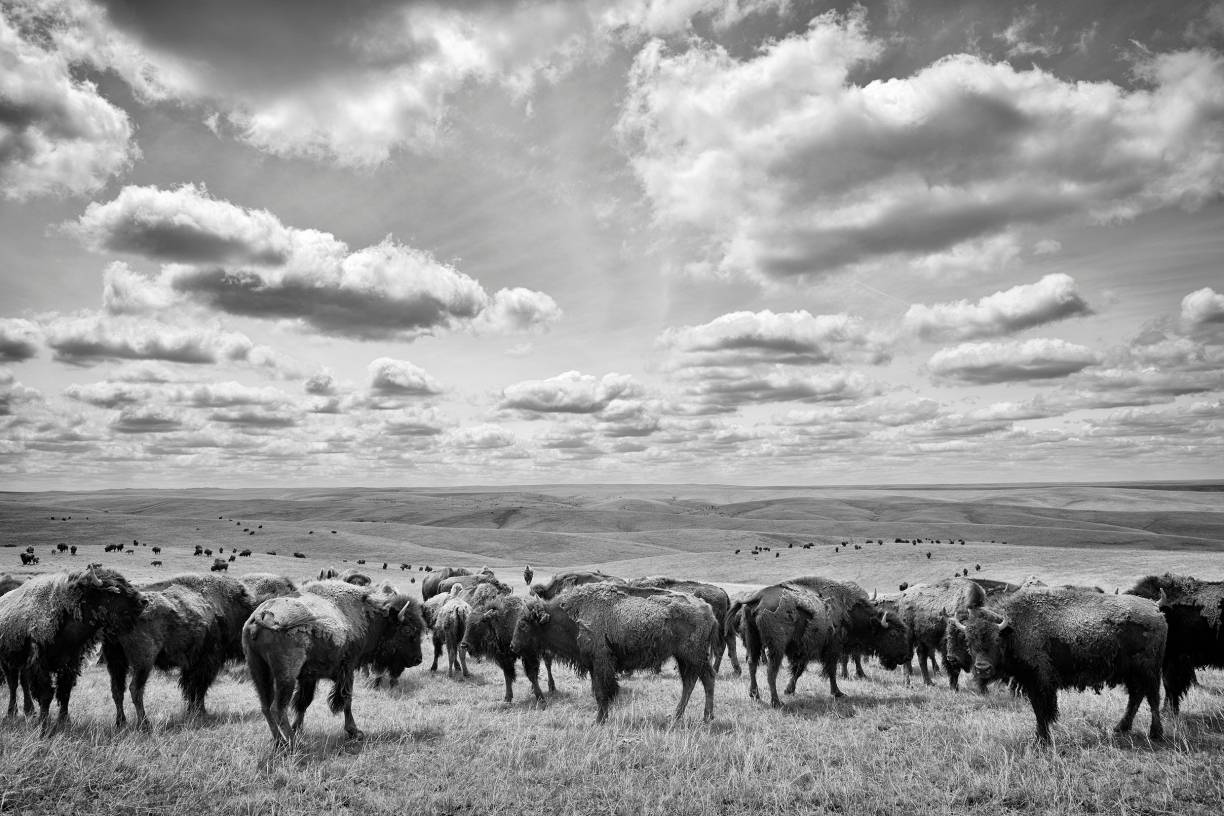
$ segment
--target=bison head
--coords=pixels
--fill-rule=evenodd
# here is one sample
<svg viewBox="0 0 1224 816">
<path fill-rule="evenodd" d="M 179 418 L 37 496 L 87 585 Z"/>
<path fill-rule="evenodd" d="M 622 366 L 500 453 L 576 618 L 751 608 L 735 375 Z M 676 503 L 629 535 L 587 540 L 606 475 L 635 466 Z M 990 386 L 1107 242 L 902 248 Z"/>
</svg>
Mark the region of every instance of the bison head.
<svg viewBox="0 0 1224 816">
<path fill-rule="evenodd" d="M 515 626 L 510 649 L 519 654 L 529 654 L 539 652 L 543 638 L 543 631 L 550 618 L 549 612 L 543 603 L 537 600 L 532 600 L 527 602 Z"/>
<path fill-rule="evenodd" d="M 891 670 L 907 662 L 912 657 L 912 647 L 905 623 L 896 611 L 884 609 L 880 610 L 879 617 L 873 622 L 874 648 L 881 665 L 887 670 Z"/>
<path fill-rule="evenodd" d="M 95 618 L 108 630 L 118 633 L 130 629 L 148 603 L 148 599 L 130 584 L 127 579 L 115 570 L 104 568 L 91 568 L 75 575 L 74 583 L 80 593 L 81 603 L 80 611 Z"/>
<path fill-rule="evenodd" d="M 968 646 L 963 624 L 943 610 L 943 615 L 945 619 L 945 632 L 944 643 L 946 656 L 945 663 L 949 668 L 966 672 L 970 672 L 972 668 L 973 658 Z"/>
<path fill-rule="evenodd" d="M 973 675 L 980 691 L 984 693 L 989 683 L 1003 674 L 1003 663 L 1006 645 L 1006 639 L 1012 628 L 1004 617 L 989 609 L 979 608 L 970 610 L 967 624 L 954 619 L 956 625 L 961 627 L 972 661 Z"/>
</svg>

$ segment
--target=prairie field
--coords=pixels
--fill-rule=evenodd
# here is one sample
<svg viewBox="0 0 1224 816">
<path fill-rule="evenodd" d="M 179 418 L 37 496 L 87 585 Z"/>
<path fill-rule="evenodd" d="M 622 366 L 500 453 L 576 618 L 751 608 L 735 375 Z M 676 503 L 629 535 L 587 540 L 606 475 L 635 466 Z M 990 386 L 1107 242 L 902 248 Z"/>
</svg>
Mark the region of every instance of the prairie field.
<svg viewBox="0 0 1224 816">
<path fill-rule="evenodd" d="M 464 681 L 429 671 L 427 664 L 408 671 L 397 689 L 358 687 L 353 711 L 367 738 L 348 742 L 320 690 L 295 753 L 276 752 L 242 667 L 230 668 L 209 694 L 209 717 L 185 722 L 175 678 L 155 674 L 146 693 L 152 728 L 117 732 L 105 668 L 90 661 L 72 698 L 72 726 L 45 740 L 25 718 L 5 722 L 0 733 L 0 810 L 22 813 L 734 813 L 1216 813 L 1224 811 L 1224 672 L 1203 671 L 1177 717 L 1165 711 L 1166 741 L 1149 743 L 1145 705 L 1130 736 L 1111 733 L 1125 705 L 1121 692 L 1063 693 L 1052 747 L 1034 744 L 1031 708 L 1005 691 L 953 693 L 941 674 L 930 688 L 868 663 L 869 679 L 842 681 L 847 697 L 834 701 L 815 666 L 780 710 L 747 698 L 747 678 L 732 676 L 725 660 L 717 682 L 714 722 L 702 724 L 700 688 L 679 724 L 670 721 L 680 687 L 673 668 L 627 679 L 607 725 L 595 727 L 589 683 L 558 665 L 556 694 L 538 708 L 520 678 L 512 704 L 503 703 L 500 670 L 488 663 L 470 663 L 474 676 Z M 733 592 L 805 573 L 848 579 L 882 592 L 959 573 L 1016 581 L 1028 577 L 1125 589 L 1138 575 L 1170 570 L 1218 580 L 1224 575 L 1224 493 L 1218 485 L 1085 485 L 918 488 L 745 488 L 726 486 L 569 486 L 456 490 L 194 490 L 0 494 L 0 570 L 19 575 L 102 562 L 139 581 L 207 568 L 212 559 L 192 555 L 195 546 L 253 551 L 229 564 L 232 572 L 271 571 L 306 579 L 325 567 L 357 565 L 412 592 L 427 565 L 488 566 L 523 593 L 522 568 L 530 563 L 538 580 L 563 569 L 594 566 L 619 575 L 666 574 L 716 582 Z M 33 546 L 41 564 L 22 568 L 17 553 Z M 58 543 L 78 546 L 76 557 L 56 551 Z"/>
</svg>

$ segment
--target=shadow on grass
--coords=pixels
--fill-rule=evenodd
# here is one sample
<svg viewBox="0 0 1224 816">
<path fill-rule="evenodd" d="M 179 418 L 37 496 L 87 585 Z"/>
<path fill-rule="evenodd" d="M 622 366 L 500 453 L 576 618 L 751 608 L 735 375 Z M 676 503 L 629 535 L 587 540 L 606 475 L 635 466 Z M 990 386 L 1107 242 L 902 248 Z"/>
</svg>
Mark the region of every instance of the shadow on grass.
<svg viewBox="0 0 1224 816">
<path fill-rule="evenodd" d="M 857 716 L 861 711 L 904 706 L 924 707 L 930 703 L 930 697 L 919 694 L 878 697 L 862 695 L 849 695 L 837 699 L 824 695 L 808 695 L 800 694 L 783 696 L 783 705 L 777 711 L 787 716 L 807 718 L 826 718 L 847 719 Z M 769 707 L 766 701 L 763 707 Z"/>
<path fill-rule="evenodd" d="M 299 766 L 310 765 L 344 755 L 357 756 L 373 746 L 384 745 L 404 746 L 415 744 L 431 747 L 439 746 L 445 739 L 446 731 L 439 726 L 424 725 L 413 728 L 391 728 L 368 732 L 360 739 L 350 739 L 343 731 L 327 733 L 307 731 L 300 736 L 293 751 L 269 743 L 263 755 L 262 763 L 265 770 L 271 770 L 284 762 Z"/>
</svg>

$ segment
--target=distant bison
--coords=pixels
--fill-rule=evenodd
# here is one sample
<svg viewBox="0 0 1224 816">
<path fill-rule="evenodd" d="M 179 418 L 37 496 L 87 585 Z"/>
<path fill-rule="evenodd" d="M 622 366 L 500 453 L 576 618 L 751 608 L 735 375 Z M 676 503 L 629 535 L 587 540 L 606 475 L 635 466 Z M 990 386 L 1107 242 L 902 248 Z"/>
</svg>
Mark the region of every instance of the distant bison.
<svg viewBox="0 0 1224 816">
<path fill-rule="evenodd" d="M 537 583 L 531 586 L 530 593 L 544 600 L 551 600 L 567 589 L 587 584 L 609 582 L 615 584 L 626 584 L 625 579 L 597 571 L 574 571 L 555 574 L 546 584 Z"/>
<path fill-rule="evenodd" d="M 1159 714 L 1160 677 L 1168 627 L 1155 602 L 1129 595 L 1108 595 L 1076 589 L 1034 587 L 1021 590 L 1000 603 L 1000 613 L 977 607 L 966 613 L 967 622 L 954 624 L 962 627 L 973 659 L 973 675 L 981 690 L 996 677 L 1010 677 L 1030 701 L 1035 715 L 1038 740 L 1049 741 L 1049 725 L 1058 718 L 1057 691 L 1062 688 L 1084 689 L 1101 685 L 1124 685 L 1129 693 L 1126 711 L 1114 730 L 1128 732 L 1141 702 L 1146 698 L 1151 713 L 1150 738 L 1157 741 L 1164 735 Z"/>
<path fill-rule="evenodd" d="M 319 580 L 338 579 L 357 586 L 368 586 L 372 584 L 372 579 L 367 575 L 354 569 L 349 569 L 341 571 L 333 567 L 328 567 L 321 570 L 318 576 Z"/>
<path fill-rule="evenodd" d="M 354 669 L 367 666 L 395 675 L 422 661 L 420 639 L 424 628 L 419 604 L 387 587 L 360 587 L 341 581 L 329 580 L 305 584 L 297 597 L 275 598 L 260 605 L 245 623 L 242 640 L 247 664 L 273 738 L 276 744 L 293 747 L 320 679 L 329 679 L 335 684 L 329 701 L 333 713 L 344 712 L 346 733 L 357 740 L 364 736 L 351 714 Z M 285 712 L 292 701 L 296 716 L 291 724 Z"/>
<path fill-rule="evenodd" d="M 31 565 L 39 563 L 39 557 L 30 553 L 24 552 L 19 554 L 22 565 Z"/>
<path fill-rule="evenodd" d="M 210 570 L 214 572 L 223 571 L 228 571 L 229 562 L 220 558 L 215 558 L 210 568 Z"/>
<path fill-rule="evenodd" d="M 1163 664 L 1163 681 L 1168 705 L 1176 713 L 1189 688 L 1197 682 L 1196 669 L 1200 667 L 1224 668 L 1224 582 L 1208 582 L 1189 577 L 1166 573 L 1162 576 L 1149 576 L 1140 580 L 1126 593 L 1157 601 L 1168 625 L 1168 635 Z"/>
<path fill-rule="evenodd" d="M 589 674 L 598 709 L 596 723 L 605 723 L 610 705 L 619 691 L 618 673 L 658 667 L 674 657 L 683 686 L 674 717 L 678 720 L 682 716 L 697 680 L 702 682 L 706 696 L 703 719 L 712 720 L 715 677 L 709 657 L 717 641 L 715 618 L 708 605 L 688 595 L 662 590 L 601 582 L 569 589 L 551 600 L 531 599 L 519 619 L 511 644 L 515 653 L 537 655 L 549 651 Z"/>
<path fill-rule="evenodd" d="M 103 635 L 121 634 L 131 628 L 148 601 L 115 570 L 90 568 L 83 571 L 36 576 L 0 598 L 0 661 L 10 687 L 10 714 L 14 714 L 13 690 L 21 673 L 28 675 L 30 689 L 40 708 L 40 722 L 44 733 L 49 731 L 49 709 L 53 695 L 59 704 L 58 725 L 68 721 L 70 697 L 86 655 Z"/>
</svg>

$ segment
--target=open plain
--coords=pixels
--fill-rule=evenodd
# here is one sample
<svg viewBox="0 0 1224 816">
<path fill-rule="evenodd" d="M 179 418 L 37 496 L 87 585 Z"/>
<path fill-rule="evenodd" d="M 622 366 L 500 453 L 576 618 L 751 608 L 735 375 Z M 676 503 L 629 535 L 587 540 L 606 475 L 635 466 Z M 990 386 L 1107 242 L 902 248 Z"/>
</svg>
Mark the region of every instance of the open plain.
<svg viewBox="0 0 1224 816">
<path fill-rule="evenodd" d="M 593 728 L 594 707 L 586 681 L 558 666 L 558 692 L 540 709 L 519 679 L 514 704 L 502 704 L 500 672 L 486 661 L 466 682 L 427 672 L 428 657 L 395 690 L 358 688 L 354 713 L 368 736 L 351 743 L 321 700 L 309 711 L 304 738 L 294 754 L 274 753 L 251 685 L 236 666 L 210 691 L 208 718 L 186 721 L 173 678 L 155 674 L 148 687 L 151 730 L 116 732 L 105 669 L 90 662 L 74 695 L 72 727 L 46 740 L 23 718 L 5 722 L 0 737 L 0 810 L 36 813 L 670 813 L 1214 813 L 1224 810 L 1224 675 L 1205 671 L 1178 716 L 1166 716 L 1167 740 L 1154 746 L 1146 739 L 1146 709 L 1131 736 L 1111 733 L 1125 698 L 1117 691 L 1060 694 L 1062 713 L 1050 748 L 1033 744 L 1030 706 L 1000 690 L 986 696 L 949 690 L 942 674 L 930 688 L 869 663 L 869 679 L 845 681 L 846 698 L 833 702 L 815 670 L 779 711 L 748 698 L 746 678 L 732 676 L 725 661 L 717 683 L 715 721 L 705 726 L 693 708 L 678 727 L 668 722 L 679 688 L 673 669 L 628 680 L 606 726 Z M 192 554 L 198 544 L 223 558 L 250 549 L 228 565 L 232 573 L 273 571 L 303 580 L 330 566 L 357 566 L 415 593 L 427 566 L 488 567 L 523 593 L 522 568 L 530 563 L 538 580 L 563 569 L 595 567 L 622 576 L 664 574 L 719 583 L 732 593 L 806 573 L 851 580 L 880 593 L 956 574 L 1020 581 L 1033 574 L 1048 582 L 1094 584 L 1111 593 L 1145 574 L 1173 571 L 1214 580 L 1224 578 L 1224 484 L 1152 484 L 823 488 L 684 485 L 535 486 L 519 489 L 217 489 L 0 494 L 0 571 L 23 575 L 102 562 L 137 582 L 207 568 L 213 559 Z M 23 568 L 17 554 L 32 546 L 41 563 Z"/>
</svg>

